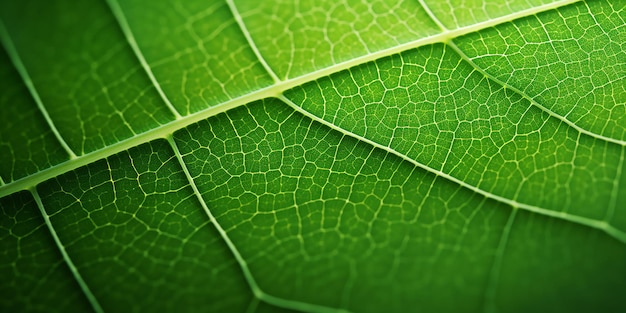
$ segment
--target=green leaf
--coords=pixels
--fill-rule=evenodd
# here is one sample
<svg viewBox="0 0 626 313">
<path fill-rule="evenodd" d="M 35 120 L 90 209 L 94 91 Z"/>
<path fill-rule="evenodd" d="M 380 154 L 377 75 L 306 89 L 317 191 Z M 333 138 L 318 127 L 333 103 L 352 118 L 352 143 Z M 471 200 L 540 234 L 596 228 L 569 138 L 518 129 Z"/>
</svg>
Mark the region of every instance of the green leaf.
<svg viewBox="0 0 626 313">
<path fill-rule="evenodd" d="M 626 312 L 626 307 L 626 223 L 626 1 L 436 1 L 432 0 L 374 1 L 152 1 L 130 0 L 40 1 L 0 2 L 0 109 L 0 263 L 2 312 L 68 311 L 123 312 L 165 311 L 256 312 L 530 312 Z"/>
</svg>

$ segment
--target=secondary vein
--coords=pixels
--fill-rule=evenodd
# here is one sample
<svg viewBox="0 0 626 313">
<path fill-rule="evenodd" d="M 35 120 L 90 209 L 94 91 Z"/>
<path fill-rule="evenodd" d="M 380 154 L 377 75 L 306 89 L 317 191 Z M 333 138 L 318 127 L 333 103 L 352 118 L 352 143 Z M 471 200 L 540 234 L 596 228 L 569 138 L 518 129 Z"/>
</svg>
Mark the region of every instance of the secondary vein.
<svg viewBox="0 0 626 313">
<path fill-rule="evenodd" d="M 245 37 L 247 42 L 259 61 L 276 84 L 282 81 L 271 68 L 262 55 L 251 36 L 233 0 L 226 0 L 227 3 L 240 29 Z"/>
<path fill-rule="evenodd" d="M 182 117 L 165 94 L 144 57 L 137 43 L 126 18 L 117 0 L 106 0 L 113 14 L 126 38 L 129 45 L 132 49 L 158 93 L 170 111 L 172 112 L 176 119 L 180 119 Z"/>
<path fill-rule="evenodd" d="M 73 276 L 96 313 L 103 313 L 104 311 L 91 291 L 78 271 L 78 270 L 69 256 L 64 246 L 61 242 L 50 220 L 49 215 L 45 211 L 44 206 L 38 193 L 36 189 L 32 188 L 30 191 L 34 198 L 36 203 L 47 226 L 63 258 L 70 270 Z"/>
<path fill-rule="evenodd" d="M 528 101 L 534 106 L 546 113 L 550 115 L 550 117 L 555 118 L 571 127 L 580 133 L 598 139 L 623 146 L 626 146 L 626 141 L 609 137 L 589 131 L 577 125 L 563 116 L 552 111 L 547 108 L 528 95 L 517 88 L 508 84 L 489 73 L 480 67 L 470 58 L 451 40 L 446 44 L 450 47 L 465 61 L 472 66 L 475 70 L 502 87 L 506 89 L 510 90 L 519 95 L 524 99 Z"/>
<path fill-rule="evenodd" d="M 550 210 L 536 206 L 518 202 L 492 193 L 474 186 L 440 170 L 429 167 L 388 146 L 383 145 L 333 124 L 303 109 L 284 96 L 279 96 L 280 99 L 295 110 L 308 117 L 332 129 L 394 155 L 395 155 L 413 164 L 413 165 L 457 184 L 483 196 L 508 205 L 512 207 L 522 209 L 539 214 L 557 218 L 603 231 L 609 235 L 626 244 L 626 232 L 619 230 L 605 221 L 600 221 L 564 212 Z"/>
<path fill-rule="evenodd" d="M 221 226 L 213 214 L 208 207 L 195 183 L 195 182 L 189 171 L 180 151 L 173 137 L 168 135 L 167 139 L 170 144 L 179 163 L 187 179 L 203 209 L 227 246 L 235 258 L 254 296 L 260 300 L 279 307 L 307 312 L 326 313 L 348 313 L 342 310 L 303 302 L 285 299 L 268 294 L 261 289 L 252 274 L 245 260 L 226 232 Z"/>
<path fill-rule="evenodd" d="M 69 146 L 61 135 L 48 113 L 47 109 L 45 108 L 41 99 L 16 49 L 2 21 L 0 19 L 0 39 L 8 54 L 14 66 L 18 72 L 36 104 L 39 110 L 42 114 L 47 124 L 62 147 L 68 154 L 71 159 L 75 159 L 78 157 Z"/>
</svg>

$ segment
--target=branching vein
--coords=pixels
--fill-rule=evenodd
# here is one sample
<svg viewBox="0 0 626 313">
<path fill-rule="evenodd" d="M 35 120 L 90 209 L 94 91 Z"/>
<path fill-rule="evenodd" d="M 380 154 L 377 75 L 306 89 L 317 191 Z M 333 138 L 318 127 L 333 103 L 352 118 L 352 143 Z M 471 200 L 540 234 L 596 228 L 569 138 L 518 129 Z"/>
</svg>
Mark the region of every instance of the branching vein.
<svg viewBox="0 0 626 313">
<path fill-rule="evenodd" d="M 417 167 L 421 168 L 436 175 L 458 184 L 474 192 L 512 207 L 522 209 L 539 214 L 557 218 L 603 231 L 620 241 L 626 244 L 626 233 L 614 227 L 605 221 L 600 221 L 564 212 L 554 211 L 539 207 L 519 202 L 500 196 L 479 188 L 450 175 L 440 170 L 435 169 L 423 164 L 392 148 L 385 146 L 340 127 L 316 116 L 303 109 L 284 96 L 278 97 L 295 110 L 312 119 L 346 135 L 354 138 L 399 157 L 411 163 Z"/>
<path fill-rule="evenodd" d="M 271 77 L 275 83 L 279 83 L 281 81 L 263 57 L 255 43 L 246 27 L 241 15 L 238 11 L 236 6 L 233 0 L 226 0 L 229 7 L 242 32 L 245 37 L 248 44 L 253 51 L 259 61 Z"/>
<path fill-rule="evenodd" d="M 432 11 L 425 2 L 424 0 L 418 0 L 418 1 L 422 7 L 426 12 L 433 22 L 435 22 L 442 31 L 448 31 L 448 30 L 443 24 L 434 14 Z"/>
<path fill-rule="evenodd" d="M 132 49 L 158 93 L 168 108 L 174 115 L 176 119 L 180 119 L 182 117 L 165 94 L 155 77 L 151 69 L 138 46 L 127 20 L 117 1 L 118 0 L 106 0 L 112 12 L 125 36 L 129 45 Z"/>
<path fill-rule="evenodd" d="M 22 79 L 51 130 L 63 148 L 68 154 L 71 159 L 75 159 L 78 157 L 69 146 L 59 132 L 44 106 L 34 85 L 11 39 L 2 21 L 0 21 L 0 39 L 8 54 L 14 66 L 22 78 Z"/>
<path fill-rule="evenodd" d="M 578 132 L 582 134 L 608 142 L 614 143 L 622 146 L 626 146 L 626 141 L 605 136 L 585 129 L 577 125 L 563 116 L 552 111 L 536 101 L 531 97 L 519 89 L 504 82 L 491 74 L 487 72 L 472 61 L 453 41 L 449 41 L 447 44 L 465 61 L 471 65 L 474 69 L 486 77 L 490 80 L 503 87 L 514 92 L 544 112 L 573 128 Z"/>
<path fill-rule="evenodd" d="M 579 1 L 577 0 L 563 0 L 540 6 L 469 26 L 443 32 L 439 34 L 409 42 L 392 48 L 372 53 L 297 77 L 284 81 L 280 81 L 273 85 L 225 102 L 165 124 L 131 138 L 126 139 L 102 149 L 84 155 L 41 171 L 29 176 L 4 185 L 0 186 L 0 198 L 21 190 L 29 189 L 46 180 L 98 160 L 126 150 L 133 147 L 160 138 L 165 138 L 175 131 L 186 127 L 197 122 L 218 114 L 263 98 L 274 97 L 289 89 L 350 68 L 384 57 L 429 44 L 440 42 L 448 42 L 450 39 L 516 19 L 565 6 Z M 263 59 L 259 54 L 259 61 Z M 558 213 L 552 211 L 553 215 Z M 240 18 L 239 14 L 234 15 Z"/>
<path fill-rule="evenodd" d="M 259 287 L 250 270 L 245 260 L 226 232 L 219 223 L 208 207 L 196 185 L 184 161 L 176 143 L 172 136 L 168 136 L 167 139 L 171 146 L 186 176 L 188 181 L 203 209 L 237 261 L 250 288 L 255 297 L 260 300 L 279 307 L 307 312 L 330 313 L 338 313 L 347 311 L 298 301 L 290 300 L 270 295 L 266 293 Z"/>
<path fill-rule="evenodd" d="M 69 256 L 64 246 L 61 242 L 50 220 L 49 215 L 45 211 L 43 204 L 37 191 L 34 187 L 31 191 L 34 198 L 44 220 L 57 246 L 72 274 L 75 279 L 96 313 L 100 313 L 104 312 L 102 308 L 93 294 L 78 271 L 78 270 Z"/>
</svg>

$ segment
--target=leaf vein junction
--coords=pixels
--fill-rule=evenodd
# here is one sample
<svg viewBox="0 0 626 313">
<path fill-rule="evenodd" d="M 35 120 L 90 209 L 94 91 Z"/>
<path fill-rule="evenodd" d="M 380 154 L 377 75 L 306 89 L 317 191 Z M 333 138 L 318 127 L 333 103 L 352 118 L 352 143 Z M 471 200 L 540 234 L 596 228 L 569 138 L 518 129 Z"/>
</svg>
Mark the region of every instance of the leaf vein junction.
<svg viewBox="0 0 626 313">
<path fill-rule="evenodd" d="M 106 157 L 116 154 L 138 145 L 157 139 L 165 138 L 178 130 L 205 119 L 260 99 L 279 96 L 283 92 L 292 88 L 347 69 L 381 58 L 429 44 L 440 42 L 447 42 L 453 38 L 484 29 L 516 19 L 521 18 L 575 3 L 581 0 L 564 0 L 540 6 L 465 27 L 443 32 L 439 34 L 423 38 L 390 48 L 365 55 L 291 79 L 278 82 L 273 85 L 230 100 L 190 115 L 185 116 L 130 138 L 121 141 L 101 149 L 81 156 L 4 185 L 0 186 L 0 197 L 31 188 L 44 181 Z M 5 32 L 0 32 L 5 47 Z"/>
</svg>

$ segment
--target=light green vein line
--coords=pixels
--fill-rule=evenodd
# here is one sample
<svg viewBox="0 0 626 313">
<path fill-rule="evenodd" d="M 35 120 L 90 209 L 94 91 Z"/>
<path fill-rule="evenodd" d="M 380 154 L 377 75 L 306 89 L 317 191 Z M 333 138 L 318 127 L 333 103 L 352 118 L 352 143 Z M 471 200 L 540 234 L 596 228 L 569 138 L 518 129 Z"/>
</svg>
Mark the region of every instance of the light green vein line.
<svg viewBox="0 0 626 313">
<path fill-rule="evenodd" d="M 623 146 L 626 146 L 626 141 L 613 138 L 594 133 L 577 125 L 563 116 L 552 111 L 539 103 L 525 93 L 515 87 L 504 82 L 487 72 L 476 64 L 451 40 L 446 44 L 450 47 L 465 61 L 471 65 L 475 70 L 502 87 L 506 89 L 510 90 L 519 95 L 524 99 L 528 101 L 533 105 L 546 113 L 571 127 L 580 133 L 591 137 Z"/>
<path fill-rule="evenodd" d="M 372 61 L 429 44 L 449 41 L 451 39 L 492 27 L 500 24 L 562 7 L 582 0 L 562 0 L 517 12 L 496 18 L 471 25 L 451 30 L 441 32 L 441 33 L 411 41 L 393 47 L 368 54 L 340 63 L 285 81 L 284 85 L 291 87 L 323 77 L 338 72 Z"/>
<path fill-rule="evenodd" d="M 161 138 L 165 138 L 173 132 L 210 117 L 263 98 L 274 97 L 289 89 L 350 68 L 384 57 L 429 44 L 447 41 L 451 38 L 494 26 L 509 21 L 574 3 L 581 0 L 565 0 L 522 11 L 499 18 L 420 39 L 392 48 L 369 54 L 272 85 L 222 103 L 162 125 L 153 129 L 111 145 L 105 148 L 89 153 L 12 182 L 0 187 L 0 197 L 30 188 L 46 180 L 98 160 L 150 141 Z"/>
<path fill-rule="evenodd" d="M 250 302 L 245 312 L 246 313 L 252 313 L 256 312 L 259 303 L 259 299 L 257 297 L 253 297 L 253 298 Z"/>
<path fill-rule="evenodd" d="M 67 253 L 56 232 L 50 220 L 49 215 L 45 211 L 43 204 L 39 195 L 35 187 L 30 190 L 34 198 L 48 228 L 63 258 L 81 289 L 93 308 L 96 313 L 100 313 L 104 312 L 102 308 L 93 294 L 87 285 L 78 271 L 76 267 Z"/>
<path fill-rule="evenodd" d="M 190 173 L 179 149 L 175 141 L 172 136 L 167 136 L 166 138 L 170 144 L 179 163 L 187 179 L 203 209 L 237 261 L 238 264 L 243 273 L 246 280 L 254 296 L 260 300 L 279 307 L 307 312 L 334 313 L 346 312 L 346 311 L 328 307 L 280 298 L 267 294 L 259 287 L 250 270 L 246 262 L 226 232 L 221 226 L 208 207 L 196 185 L 194 180 Z"/>
<path fill-rule="evenodd" d="M 8 54 L 14 66 L 20 75 L 30 93 L 51 130 L 63 148 L 69 155 L 70 159 L 77 159 L 76 155 L 63 138 L 54 124 L 42 102 L 38 93 L 11 39 L 2 21 L 0 21 L 0 39 Z"/>
<path fill-rule="evenodd" d="M 225 231 L 218 222 L 208 207 L 197 187 L 193 178 L 190 173 L 179 149 L 175 141 L 172 136 L 168 136 L 167 139 L 170 144 L 179 163 L 184 172 L 187 179 L 203 209 L 218 232 L 236 259 L 250 287 L 255 295 L 260 292 L 259 288 L 250 271 L 245 260 L 243 258 L 236 247 L 230 239 Z"/>
<path fill-rule="evenodd" d="M 497 311 L 495 302 L 498 283 L 502 265 L 503 259 L 509 236 L 517 211 L 517 207 L 513 207 L 513 209 L 504 228 L 494 256 L 494 260 L 488 277 L 487 287 L 486 285 L 483 307 L 484 307 L 484 312 L 492 313 Z"/>
<path fill-rule="evenodd" d="M 176 119 L 180 119 L 182 117 L 165 94 L 155 77 L 151 69 L 140 50 L 126 18 L 117 0 L 106 0 L 115 18 L 116 18 L 120 27 L 126 38 L 128 43 L 134 52 L 152 83 L 168 108 L 174 115 Z"/>
<path fill-rule="evenodd" d="M 444 31 L 448 31 L 448 30 L 445 26 L 435 15 L 425 2 L 424 0 L 418 0 L 418 1 L 422 7 L 426 12 L 429 17 L 430 17 L 432 21 L 436 23 L 440 29 Z"/>
<path fill-rule="evenodd" d="M 614 227 L 605 221 L 600 221 L 563 212 L 554 211 L 539 207 L 515 201 L 492 193 L 467 183 L 440 170 L 435 169 L 421 163 L 390 147 L 382 145 L 369 139 L 342 128 L 314 115 L 303 109 L 284 96 L 280 95 L 279 98 L 291 107 L 306 116 L 341 133 L 354 138 L 399 157 L 411 163 L 416 166 L 443 178 L 458 184 L 476 193 L 505 204 L 539 214 L 552 217 L 579 224 L 606 232 L 609 235 L 626 244 L 626 233 Z"/>
<path fill-rule="evenodd" d="M 620 192 L 620 181 L 622 177 L 624 171 L 625 153 L 626 147 L 622 147 L 620 155 L 620 158 L 616 172 L 616 177 L 614 183 L 613 189 L 611 193 L 611 197 L 609 205 L 605 219 L 609 223 L 613 218 L 616 206 L 617 206 L 617 199 Z"/>
<path fill-rule="evenodd" d="M 233 0 L 226 0 L 231 12 L 240 28 L 247 41 L 247 42 L 259 61 L 274 81 L 276 83 L 282 82 L 275 73 L 263 57 L 251 36 Z"/>
<path fill-rule="evenodd" d="M 229 101 L 217 106 L 211 107 L 198 113 L 186 116 L 182 118 L 168 123 L 151 130 L 108 146 L 105 148 L 82 155 L 75 159 L 61 163 L 28 176 L 17 180 L 0 187 L 0 197 L 31 188 L 42 182 L 91 163 L 129 149 L 136 146 L 158 139 L 166 138 L 175 131 L 229 110 L 263 98 L 272 97 L 277 95 L 276 91 L 271 88 L 267 88 Z"/>
</svg>

